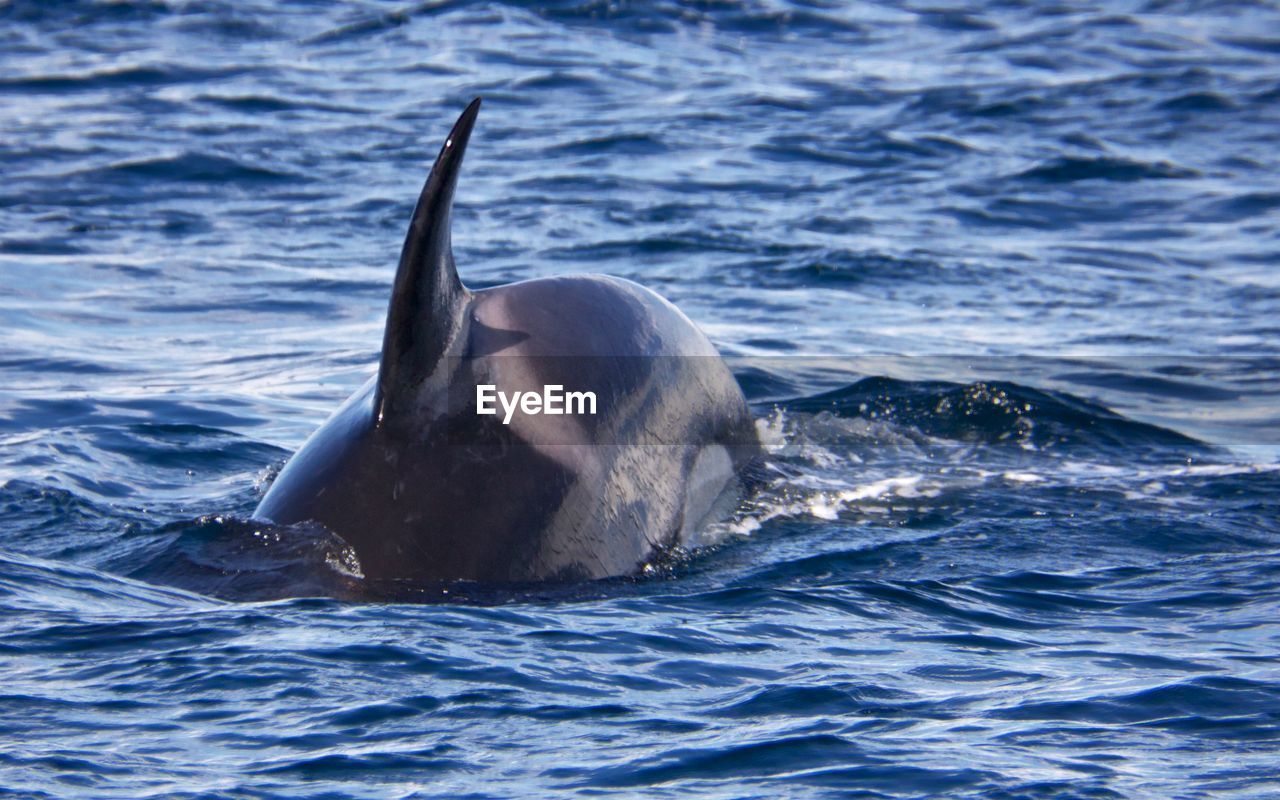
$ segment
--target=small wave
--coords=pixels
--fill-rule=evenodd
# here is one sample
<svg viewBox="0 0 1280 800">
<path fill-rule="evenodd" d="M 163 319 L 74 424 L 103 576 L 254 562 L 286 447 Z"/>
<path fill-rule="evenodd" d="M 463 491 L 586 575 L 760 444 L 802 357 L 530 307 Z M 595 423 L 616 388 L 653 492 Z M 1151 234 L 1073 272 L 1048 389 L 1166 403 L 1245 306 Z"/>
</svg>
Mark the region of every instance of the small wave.
<svg viewBox="0 0 1280 800">
<path fill-rule="evenodd" d="M 566 768 L 555 770 L 554 778 L 578 778 L 578 785 L 618 788 L 662 784 L 680 780 L 719 780 L 777 775 L 834 764 L 865 763 L 867 759 L 859 747 L 850 740 L 829 733 L 805 736 L 783 737 L 749 744 L 701 749 L 676 749 L 656 757 L 643 758 L 632 764 L 584 770 Z"/>
<path fill-rule="evenodd" d="M 799 34 L 807 31 L 829 36 L 859 36 L 867 30 L 856 14 L 835 5 L 785 3 L 775 7 L 755 4 L 709 4 L 682 2 L 658 4 L 635 4 L 611 2 L 607 0 L 552 0 L 537 5 L 540 14 L 563 24 L 593 26 L 608 25 L 611 30 L 640 34 L 669 34 L 692 27 L 704 26 L 730 34 L 749 36 L 782 36 Z"/>
<path fill-rule="evenodd" d="M 693 254 L 711 252 L 730 252 L 755 249 L 750 243 L 732 236 L 721 237 L 700 230 L 690 230 L 671 234 L 628 240 L 605 241 L 563 248 L 554 248 L 543 252 L 549 257 L 598 262 L 621 261 L 629 257 L 651 258 L 673 254 Z"/>
<path fill-rule="evenodd" d="M 433 13 L 441 9 L 445 4 L 435 0 L 431 2 L 424 2 L 396 10 L 363 17 L 301 40 L 303 45 L 330 44 L 354 41 L 406 25 L 416 17 Z"/>
<path fill-rule="evenodd" d="M 0 7 L 0 19 L 6 19 L 13 22 L 36 23 L 52 22 L 91 25 L 99 23 L 152 21 L 158 17 L 166 16 L 172 13 L 171 4 L 162 0 L 131 0 L 127 2 L 103 2 L 99 0 L 68 0 L 60 3 L 24 2 L 9 2 Z"/>
<path fill-rule="evenodd" d="M 899 699 L 908 697 L 907 693 L 871 684 L 844 684 L 831 686 L 770 685 L 754 690 L 744 699 L 738 699 L 714 712 L 717 716 L 736 718 L 755 718 L 777 716 L 839 716 L 861 713 L 869 704 L 888 698 Z"/>
<path fill-rule="evenodd" d="M 189 83 L 200 83 L 234 75 L 239 71 L 234 68 L 215 70 L 201 69 L 172 65 L 138 66 L 73 74 L 35 75 L 0 79 L 0 91 L 31 92 L 88 91 L 121 87 L 150 87 Z"/>
<path fill-rule="evenodd" d="M 284 527 L 226 517 L 212 516 L 171 524 L 148 536 L 150 542 L 129 555 L 126 561 L 115 566 L 132 578 L 234 600 L 271 600 L 289 597 L 359 597 L 362 575 L 354 550 L 339 537 L 319 526 L 303 525 Z"/>
<path fill-rule="evenodd" d="M 590 155 L 607 154 L 630 155 L 654 155 L 667 152 L 669 148 L 657 137 L 647 134 L 633 134 L 620 133 L 612 135 L 575 140 L 552 148 L 555 151 L 573 155 Z"/>
<path fill-rule="evenodd" d="M 1053 376 L 1058 380 L 1068 381 L 1078 385 L 1105 388 L 1130 393 L 1137 393 L 1166 398 L 1204 403 L 1237 402 L 1243 398 L 1239 392 L 1204 383 L 1196 383 L 1149 375 L 1136 375 L 1123 372 L 1098 371 L 1064 373 Z"/>
<path fill-rule="evenodd" d="M 588 95 L 604 95 L 605 91 L 600 81 L 595 77 L 582 71 L 566 70 L 556 70 L 519 78 L 511 81 L 506 88 L 517 93 L 537 92 L 551 90 L 560 90 L 578 92 Z"/>
<path fill-rule="evenodd" d="M 94 425 L 104 425 L 103 432 L 114 429 L 117 436 L 123 432 L 107 426 L 118 426 L 127 430 L 129 426 L 154 424 L 155 428 L 134 430 L 135 432 L 162 435 L 166 432 L 188 433 L 184 426 L 191 425 L 224 429 L 216 433 L 229 439 L 237 437 L 224 428 L 258 425 L 261 420 L 235 413 L 236 403 L 224 401 L 216 408 L 191 399 L 159 395 L 153 397 L 92 399 L 72 397 L 27 398 L 14 403 L 0 414 L 0 431 L 28 429 L 38 427 L 46 430 Z M 213 431 L 202 431 L 207 435 Z"/>
<path fill-rule="evenodd" d="M 763 285 L 772 286 L 791 284 L 812 286 L 889 282 L 914 284 L 963 280 L 974 277 L 963 265 L 947 266 L 931 258 L 925 253 L 912 253 L 901 256 L 874 252 L 854 252 L 830 250 L 798 264 L 781 265 L 773 270 L 763 266 L 757 271 L 758 279 Z"/>
<path fill-rule="evenodd" d="M 99 375 L 126 374 L 134 371 L 117 365 L 110 365 L 71 358 L 45 357 L 29 357 L 25 358 L 0 358 L 0 369 L 16 369 L 42 373 L 64 373 L 70 375 Z M 0 414 L 0 419 L 5 418 Z"/>
<path fill-rule="evenodd" d="M 408 773 L 426 775 L 474 768 L 468 761 L 446 756 L 459 750 L 454 746 L 443 744 L 411 751 L 348 753 L 332 753 L 298 759 L 283 759 L 272 762 L 259 762 L 248 766 L 251 774 L 279 776 L 296 776 L 310 780 L 377 780 L 379 775 Z"/>
<path fill-rule="evenodd" d="M 1274 684 L 1241 678 L 1222 676 L 1205 676 L 1147 689 L 1128 694 L 1101 695 L 1080 699 L 1020 703 L 1016 706 L 992 711 L 988 716 L 999 719 L 1042 720 L 1104 724 L 1139 724 L 1151 727 L 1192 733 L 1210 739 L 1253 738 L 1280 735 L 1280 724 L 1266 722 L 1257 715 L 1273 716 L 1280 707 L 1280 688 Z"/>
<path fill-rule="evenodd" d="M 1038 390 L 1003 381 L 979 382 L 966 385 L 935 381 L 909 382 L 883 377 L 869 377 L 849 386 L 814 396 L 790 400 L 780 405 L 788 411 L 813 413 L 828 412 L 839 416 L 886 420 L 941 440 L 1042 449 L 1053 447 L 1105 449 L 1122 448 L 1177 448 L 1180 452 L 1204 447 L 1199 442 L 1180 433 L 1125 418 L 1101 406 L 1063 393 Z"/>
<path fill-rule="evenodd" d="M 71 242 L 75 241 L 64 235 L 54 237 L 42 238 L 11 238 L 0 240 L 0 253 L 19 255 L 74 255 L 84 252 L 81 248 Z"/>
<path fill-rule="evenodd" d="M 73 174 L 69 177 L 97 182 L 104 181 L 161 181 L 211 183 L 274 183 L 300 180 L 301 176 L 287 171 L 248 164 L 228 157 L 188 151 L 181 154 L 134 161 L 126 161 Z"/>
<path fill-rule="evenodd" d="M 246 95 L 205 95 L 197 99 L 215 106 L 247 114 L 311 111 L 319 112 L 347 114 L 359 114 L 363 112 L 359 108 L 326 103 L 289 99 L 276 95 L 256 94 Z"/>
<path fill-rule="evenodd" d="M 1197 177 L 1198 172 L 1165 162 L 1143 162 L 1120 158 L 1094 158 L 1060 157 L 1020 173 L 1014 177 L 1022 180 L 1047 183 L 1067 183 L 1086 180 L 1098 180 L 1128 182 L 1155 179 L 1181 179 Z"/>
<path fill-rule="evenodd" d="M 1200 113 L 1209 112 L 1223 112 L 1235 109 L 1236 105 L 1229 99 L 1219 94 L 1211 92 L 1191 92 L 1158 104 L 1158 108 L 1165 111 Z"/>
<path fill-rule="evenodd" d="M 1280 38 L 1272 38 L 1241 36 L 1228 36 L 1217 39 L 1223 43 L 1235 47 L 1256 52 L 1272 54 L 1280 54 Z"/>
<path fill-rule="evenodd" d="M 852 168 L 858 171 L 919 168 L 940 169 L 945 162 L 973 151 L 971 147 L 956 139 L 932 135 L 907 136 L 879 131 L 872 131 L 854 136 L 850 135 L 837 139 L 795 136 L 775 137 L 762 144 L 753 147 L 752 152 L 766 160 L 784 162 L 807 161 L 829 166 L 833 165 Z M 869 100 L 867 104 L 876 105 L 880 104 Z"/>
<path fill-rule="evenodd" d="M 132 617 L 143 609 L 163 611 L 177 607 L 213 607 L 216 601 L 176 589 L 153 585 L 62 561 L 51 561 L 32 556 L 0 551 L 0 594 L 4 599 L 4 607 L 12 611 L 45 612 L 75 611 L 89 618 L 88 608 L 98 615 Z M 9 648 L 18 648 L 17 643 L 9 642 Z"/>
<path fill-rule="evenodd" d="M 1196 221 L 1205 222 L 1237 222 L 1254 217 L 1271 215 L 1280 205 L 1280 192 L 1257 192 L 1238 195 L 1212 202 L 1193 216 Z"/>
</svg>

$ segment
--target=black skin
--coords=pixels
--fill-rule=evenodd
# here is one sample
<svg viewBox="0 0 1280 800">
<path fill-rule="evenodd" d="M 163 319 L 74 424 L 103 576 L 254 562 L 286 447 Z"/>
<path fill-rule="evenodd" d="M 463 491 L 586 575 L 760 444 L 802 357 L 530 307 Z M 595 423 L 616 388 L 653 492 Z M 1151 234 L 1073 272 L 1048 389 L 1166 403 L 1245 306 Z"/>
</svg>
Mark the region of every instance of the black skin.
<svg viewBox="0 0 1280 800">
<path fill-rule="evenodd" d="M 447 359 L 448 389 L 441 393 L 421 392 L 419 412 L 404 424 L 377 426 L 373 407 L 374 379 L 357 392 L 287 463 L 254 514 L 281 525 L 317 520 L 354 547 L 366 578 L 426 582 L 464 580 L 497 583 L 591 579 L 635 573 L 659 550 L 679 543 L 681 534 L 706 523 L 713 508 L 687 507 L 691 468 L 703 447 L 725 445 L 731 467 L 710 479 L 721 483 L 712 494 L 721 497 L 739 492 L 741 471 L 760 454 L 751 417 L 736 381 L 703 334 L 672 305 L 637 284 L 602 276 L 577 276 L 524 282 L 468 294 L 462 313 L 465 321 Z M 553 384 L 597 394 L 596 416 L 521 416 L 505 427 L 498 416 L 476 415 L 474 386 L 491 382 L 507 393 Z M 530 374 L 509 377 L 514 368 Z"/>
<path fill-rule="evenodd" d="M 458 278 L 450 244 L 453 191 L 481 102 L 477 99 L 464 111 L 443 145 L 414 210 L 393 287 L 378 374 L 346 402 L 290 459 L 254 513 L 255 518 L 285 525 L 317 521 L 354 547 L 365 577 L 373 581 L 519 583 L 604 578 L 636 572 L 662 549 L 682 543 L 734 503 L 746 469 L 762 452 L 743 395 L 711 343 L 678 309 L 648 289 L 618 278 L 586 275 L 539 279 L 471 293 Z M 596 395 L 596 415 L 516 415 L 510 423 L 476 413 L 476 384 L 492 384 L 501 392 L 541 392 L 547 384 Z"/>
</svg>

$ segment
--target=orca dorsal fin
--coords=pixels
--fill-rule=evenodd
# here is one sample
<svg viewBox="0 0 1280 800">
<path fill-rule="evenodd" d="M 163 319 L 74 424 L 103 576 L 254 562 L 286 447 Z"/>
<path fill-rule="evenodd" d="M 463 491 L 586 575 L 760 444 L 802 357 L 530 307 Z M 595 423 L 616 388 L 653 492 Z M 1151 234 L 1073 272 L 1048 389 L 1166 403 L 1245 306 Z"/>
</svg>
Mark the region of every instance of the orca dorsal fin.
<svg viewBox="0 0 1280 800">
<path fill-rule="evenodd" d="M 421 385 L 436 369 L 459 328 L 467 293 L 457 274 L 451 247 L 451 215 L 454 192 L 465 150 L 482 101 L 476 97 L 459 117 L 438 155 L 416 205 L 400 257 L 388 311 L 374 402 L 375 421 L 379 426 L 411 407 Z"/>
</svg>

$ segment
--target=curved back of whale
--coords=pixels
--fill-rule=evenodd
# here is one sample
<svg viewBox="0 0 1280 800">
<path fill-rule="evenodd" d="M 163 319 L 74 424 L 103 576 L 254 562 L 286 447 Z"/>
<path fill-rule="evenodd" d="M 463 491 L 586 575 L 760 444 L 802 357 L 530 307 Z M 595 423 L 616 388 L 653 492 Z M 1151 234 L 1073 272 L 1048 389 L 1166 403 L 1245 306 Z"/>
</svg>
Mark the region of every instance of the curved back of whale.
<svg viewBox="0 0 1280 800">
<path fill-rule="evenodd" d="M 599 578 L 634 573 L 665 548 L 685 542 L 740 494 L 743 471 L 760 453 L 751 414 L 732 374 L 702 332 L 670 302 L 638 284 L 605 275 L 557 275 L 469 292 L 459 279 L 451 249 L 451 210 L 458 173 L 479 106 L 475 100 L 461 116 L 440 151 L 414 210 L 395 278 L 378 372 L 309 438 L 279 473 L 253 515 L 280 525 L 317 522 L 353 546 L 365 579 L 415 582 L 470 580 L 492 583 Z M 503 392 L 542 392 L 552 387 L 593 394 L 591 412 L 525 412 L 508 421 L 480 412 L 480 387 Z"/>
<path fill-rule="evenodd" d="M 456 183 L 465 152 L 481 103 L 480 97 L 472 101 L 455 124 L 438 155 L 417 202 L 400 257 L 389 306 L 373 406 L 378 427 L 410 415 L 422 378 L 434 374 L 451 341 L 459 334 L 460 306 L 466 302 L 467 292 L 458 275 L 451 248 L 451 214 Z"/>
</svg>

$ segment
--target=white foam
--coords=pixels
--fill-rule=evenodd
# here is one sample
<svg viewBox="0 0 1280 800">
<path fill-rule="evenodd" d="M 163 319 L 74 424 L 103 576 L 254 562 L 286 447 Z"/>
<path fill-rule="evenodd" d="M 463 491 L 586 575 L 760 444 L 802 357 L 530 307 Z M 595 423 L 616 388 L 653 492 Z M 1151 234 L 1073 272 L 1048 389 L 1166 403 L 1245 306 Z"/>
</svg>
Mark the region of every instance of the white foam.
<svg viewBox="0 0 1280 800">
<path fill-rule="evenodd" d="M 1019 483 L 1030 483 L 1041 482 L 1046 479 L 1041 476 L 1031 472 L 1017 472 L 1012 471 L 1003 473 L 1002 477 L 1006 480 Z"/>
</svg>

